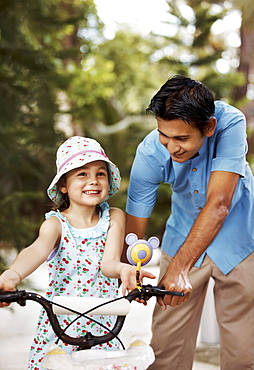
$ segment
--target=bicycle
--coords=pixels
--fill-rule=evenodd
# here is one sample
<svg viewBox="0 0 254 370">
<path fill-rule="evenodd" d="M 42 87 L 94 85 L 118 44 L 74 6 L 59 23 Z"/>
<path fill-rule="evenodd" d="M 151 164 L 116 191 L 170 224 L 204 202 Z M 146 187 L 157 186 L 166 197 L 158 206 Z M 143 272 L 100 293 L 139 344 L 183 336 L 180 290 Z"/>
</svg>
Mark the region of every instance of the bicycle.
<svg viewBox="0 0 254 370">
<path fill-rule="evenodd" d="M 181 296 L 184 294 L 179 292 L 166 291 L 163 287 L 155 286 L 149 285 L 141 285 L 127 295 L 113 300 L 101 298 L 87 298 L 55 297 L 55 300 L 51 301 L 36 293 L 24 290 L 10 291 L 4 291 L 0 292 L 0 301 L 10 303 L 15 302 L 22 306 L 26 306 L 26 301 L 31 300 L 40 304 L 46 311 L 54 331 L 59 338 L 66 343 L 77 346 L 79 350 L 71 355 L 67 354 L 58 354 L 53 348 L 53 353 L 45 356 L 43 360 L 48 369 L 56 370 L 61 369 L 89 370 L 106 369 L 135 369 L 142 370 L 147 368 L 154 360 L 154 356 L 151 347 L 142 342 L 137 342 L 126 351 L 118 335 L 122 329 L 126 316 L 130 309 L 131 302 L 137 298 L 147 301 L 152 297 L 168 294 Z M 83 336 L 76 338 L 66 334 L 64 329 L 60 327 L 57 317 L 58 314 L 74 314 L 78 317 L 90 314 L 115 314 L 117 317 L 114 327 L 107 333 L 101 336 L 95 336 L 88 332 Z M 114 351 L 91 350 L 93 346 L 107 342 L 117 337 L 124 350 Z M 65 299 L 68 303 L 72 300 L 75 307 L 69 307 L 64 304 Z M 100 359 L 99 354 L 107 357 Z M 96 307 L 93 307 L 94 301 L 96 299 Z M 83 309 L 80 313 L 80 307 L 87 307 Z M 116 308 L 112 303 L 117 302 Z M 59 364 L 61 359 L 64 364 Z M 107 310 L 102 310 L 103 306 Z M 122 301 L 123 304 L 118 304 Z"/>
<path fill-rule="evenodd" d="M 126 235 L 126 242 L 129 246 L 127 250 L 127 258 L 131 264 L 136 265 L 136 288 L 125 296 L 113 299 L 97 298 L 92 297 L 86 298 L 55 296 L 53 302 L 36 293 L 24 290 L 16 291 L 4 291 L 0 292 L 0 302 L 5 302 L 9 303 L 16 302 L 21 306 L 25 306 L 27 300 L 33 300 L 40 304 L 45 310 L 56 336 L 64 342 L 71 345 L 78 347 L 78 350 L 70 355 L 56 347 L 51 348 L 44 358 L 42 364 L 47 370 L 108 370 L 112 369 L 125 370 L 146 370 L 148 366 L 154 362 L 154 354 L 152 348 L 140 340 L 134 341 L 127 350 L 118 336 L 123 326 L 126 316 L 130 310 L 130 305 L 132 301 L 138 298 L 146 302 L 153 296 L 175 295 L 183 297 L 184 293 L 165 290 L 163 286 L 142 285 L 140 279 L 140 268 L 151 260 L 154 249 L 158 247 L 159 243 L 158 238 L 154 237 L 149 238 L 148 241 L 139 238 L 133 233 Z M 59 324 L 57 314 L 74 314 L 78 316 L 72 322 L 83 316 L 95 322 L 103 327 L 108 332 L 100 337 L 88 332 L 84 335 L 77 338 L 66 335 L 66 331 L 70 324 L 63 329 Z M 94 315 L 116 315 L 117 317 L 113 328 L 110 330 L 92 318 L 87 314 Z M 116 351 L 108 351 L 92 349 L 94 346 L 111 341 L 114 337 L 118 339 L 123 349 Z"/>
</svg>

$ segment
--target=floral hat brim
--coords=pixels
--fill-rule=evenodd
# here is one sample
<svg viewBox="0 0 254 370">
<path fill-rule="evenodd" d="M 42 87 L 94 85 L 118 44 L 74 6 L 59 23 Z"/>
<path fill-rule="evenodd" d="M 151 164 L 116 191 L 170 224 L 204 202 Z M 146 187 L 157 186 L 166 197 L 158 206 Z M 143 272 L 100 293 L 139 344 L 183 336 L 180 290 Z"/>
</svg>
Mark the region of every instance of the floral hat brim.
<svg viewBox="0 0 254 370">
<path fill-rule="evenodd" d="M 63 203 L 63 194 L 58 190 L 57 184 L 61 177 L 66 173 L 72 170 L 83 166 L 88 163 L 95 161 L 101 160 L 107 163 L 109 176 L 109 189 L 107 197 L 102 201 L 104 201 L 113 196 L 119 190 L 121 181 L 120 172 L 117 166 L 108 158 L 100 145 L 96 140 L 78 136 L 74 136 L 65 141 L 59 148 L 57 152 L 57 174 L 53 179 L 47 190 L 47 193 L 50 199 L 59 206 Z"/>
</svg>

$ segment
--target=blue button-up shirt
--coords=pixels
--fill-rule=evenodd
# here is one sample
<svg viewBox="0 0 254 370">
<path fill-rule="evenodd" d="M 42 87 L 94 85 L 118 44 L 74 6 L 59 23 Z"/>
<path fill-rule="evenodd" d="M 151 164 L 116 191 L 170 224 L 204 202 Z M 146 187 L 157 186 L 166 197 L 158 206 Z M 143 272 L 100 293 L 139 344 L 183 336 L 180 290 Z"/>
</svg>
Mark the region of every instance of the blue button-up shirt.
<svg viewBox="0 0 254 370">
<path fill-rule="evenodd" d="M 206 137 L 204 143 L 197 156 L 183 163 L 179 163 L 172 160 L 168 151 L 159 141 L 159 132 L 155 130 L 148 134 L 138 147 L 136 155 L 131 172 L 126 209 L 127 214 L 143 218 L 149 218 L 155 204 L 159 185 L 163 182 L 169 184 L 173 192 L 172 199 L 171 214 L 167 221 L 164 235 L 161 244 L 162 250 L 171 256 L 175 255 L 185 240 L 196 218 L 206 203 L 206 195 L 209 178 L 212 171 L 225 171 L 239 174 L 240 178 L 234 194 L 229 213 L 220 231 L 213 241 L 194 266 L 200 267 L 206 252 L 223 273 L 227 274 L 254 250 L 254 187 L 253 174 L 246 160 L 247 147 L 246 134 L 246 123 L 244 115 L 237 109 L 221 101 L 215 101 L 215 115 L 217 122 L 215 133 L 210 137 Z"/>
</svg>

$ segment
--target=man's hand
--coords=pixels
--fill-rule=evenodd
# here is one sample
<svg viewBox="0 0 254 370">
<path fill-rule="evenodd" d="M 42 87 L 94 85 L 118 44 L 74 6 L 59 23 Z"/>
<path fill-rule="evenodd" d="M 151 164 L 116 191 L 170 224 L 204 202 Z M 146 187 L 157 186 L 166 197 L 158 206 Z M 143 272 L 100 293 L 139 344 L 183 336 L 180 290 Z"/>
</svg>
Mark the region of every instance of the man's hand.
<svg viewBox="0 0 254 370">
<path fill-rule="evenodd" d="M 160 286 L 164 286 L 166 290 L 170 291 L 183 292 L 185 296 L 175 296 L 165 295 L 163 298 L 158 296 L 157 300 L 158 304 L 162 307 L 163 310 L 166 310 L 167 306 L 168 305 L 172 307 L 179 305 L 188 300 L 192 291 L 192 287 L 189 281 L 188 272 L 180 267 L 175 266 L 173 259 L 169 266 L 167 271 L 161 280 L 158 285 Z"/>
</svg>

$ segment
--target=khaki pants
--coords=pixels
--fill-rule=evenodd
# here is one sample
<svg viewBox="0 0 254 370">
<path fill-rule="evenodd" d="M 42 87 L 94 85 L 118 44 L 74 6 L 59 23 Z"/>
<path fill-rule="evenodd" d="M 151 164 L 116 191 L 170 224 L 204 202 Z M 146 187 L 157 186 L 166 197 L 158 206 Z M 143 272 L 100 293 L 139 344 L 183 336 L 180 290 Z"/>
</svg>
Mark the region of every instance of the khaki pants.
<svg viewBox="0 0 254 370">
<path fill-rule="evenodd" d="M 254 369 L 254 253 L 253 253 L 230 272 L 227 276 L 223 275 L 208 256 L 206 256 L 201 268 L 191 268 L 190 279 L 193 289 L 192 295 L 188 301 L 177 307 L 168 307 L 164 312 L 157 303 L 154 312 L 152 330 L 153 334 L 151 345 L 155 352 L 156 360 L 149 368 L 149 370 L 191 370 L 195 352 L 197 337 L 203 305 L 210 277 L 214 279 L 214 290 L 215 306 L 220 336 L 220 361 L 222 370 L 241 370 Z M 160 274 L 159 281 L 164 274 L 171 259 L 167 254 L 162 253 L 160 268 Z"/>
</svg>

